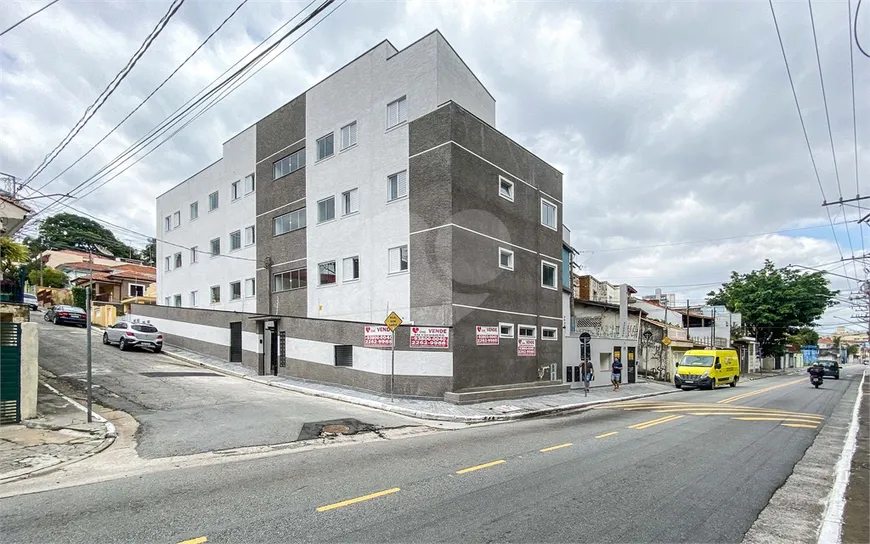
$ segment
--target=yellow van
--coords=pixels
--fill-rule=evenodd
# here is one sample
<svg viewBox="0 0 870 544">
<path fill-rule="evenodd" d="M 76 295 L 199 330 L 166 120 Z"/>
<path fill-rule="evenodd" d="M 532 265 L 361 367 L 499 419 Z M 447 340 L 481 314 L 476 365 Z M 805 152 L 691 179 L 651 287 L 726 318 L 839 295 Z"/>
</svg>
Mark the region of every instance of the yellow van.
<svg viewBox="0 0 870 544">
<path fill-rule="evenodd" d="M 699 350 L 688 350 L 677 365 L 674 381 L 676 388 L 692 388 L 713 389 L 717 386 L 727 384 L 734 388 L 739 380 L 740 368 L 738 355 L 735 349 L 703 349 Z"/>
</svg>

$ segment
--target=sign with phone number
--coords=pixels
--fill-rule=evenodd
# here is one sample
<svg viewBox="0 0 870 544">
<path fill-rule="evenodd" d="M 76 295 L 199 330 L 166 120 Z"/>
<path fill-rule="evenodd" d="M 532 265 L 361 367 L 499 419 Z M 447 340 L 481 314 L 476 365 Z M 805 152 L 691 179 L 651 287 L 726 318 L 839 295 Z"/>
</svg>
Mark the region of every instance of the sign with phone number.
<svg viewBox="0 0 870 544">
<path fill-rule="evenodd" d="M 410 336 L 410 347 L 447 349 L 449 346 L 449 329 L 442 327 L 411 327 Z"/>
</svg>

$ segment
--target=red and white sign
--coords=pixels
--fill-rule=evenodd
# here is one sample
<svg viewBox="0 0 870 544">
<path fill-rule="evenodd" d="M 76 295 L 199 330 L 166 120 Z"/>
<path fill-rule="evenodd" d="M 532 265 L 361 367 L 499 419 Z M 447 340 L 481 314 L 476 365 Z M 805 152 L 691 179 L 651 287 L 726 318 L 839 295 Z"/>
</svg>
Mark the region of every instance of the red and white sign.
<svg viewBox="0 0 870 544">
<path fill-rule="evenodd" d="M 449 328 L 441 327 L 411 327 L 410 338 L 410 347 L 425 348 L 449 348 Z"/>
<path fill-rule="evenodd" d="M 393 334 L 389 327 L 385 326 L 364 326 L 364 347 L 391 347 Z"/>
<path fill-rule="evenodd" d="M 496 326 L 476 326 L 476 345 L 499 345 L 499 328 Z"/>
<path fill-rule="evenodd" d="M 519 338 L 517 341 L 517 356 L 536 356 L 536 340 L 529 338 Z"/>
</svg>

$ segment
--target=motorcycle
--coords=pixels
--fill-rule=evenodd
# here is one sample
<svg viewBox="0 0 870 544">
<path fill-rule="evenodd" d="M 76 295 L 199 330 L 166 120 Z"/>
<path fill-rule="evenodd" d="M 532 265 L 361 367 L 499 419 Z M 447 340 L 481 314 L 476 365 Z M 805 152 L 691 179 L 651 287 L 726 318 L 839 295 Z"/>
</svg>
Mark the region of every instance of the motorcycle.
<svg viewBox="0 0 870 544">
<path fill-rule="evenodd" d="M 819 388 L 820 385 L 822 385 L 823 381 L 822 377 L 819 375 L 811 375 L 811 383 L 815 388 Z"/>
</svg>

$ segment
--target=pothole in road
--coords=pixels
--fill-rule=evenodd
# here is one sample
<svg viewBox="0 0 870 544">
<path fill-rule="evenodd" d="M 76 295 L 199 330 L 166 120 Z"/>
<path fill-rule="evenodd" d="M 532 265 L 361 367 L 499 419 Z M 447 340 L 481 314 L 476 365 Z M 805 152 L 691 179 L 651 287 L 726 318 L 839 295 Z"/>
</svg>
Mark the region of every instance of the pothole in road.
<svg viewBox="0 0 870 544">
<path fill-rule="evenodd" d="M 308 440 L 318 438 L 325 438 L 334 437 L 342 435 L 352 435 L 360 433 L 373 431 L 378 428 L 374 425 L 365 423 L 355 419 L 345 419 L 316 422 L 308 422 L 303 425 L 297 440 Z"/>
</svg>

